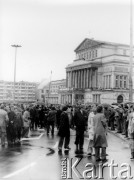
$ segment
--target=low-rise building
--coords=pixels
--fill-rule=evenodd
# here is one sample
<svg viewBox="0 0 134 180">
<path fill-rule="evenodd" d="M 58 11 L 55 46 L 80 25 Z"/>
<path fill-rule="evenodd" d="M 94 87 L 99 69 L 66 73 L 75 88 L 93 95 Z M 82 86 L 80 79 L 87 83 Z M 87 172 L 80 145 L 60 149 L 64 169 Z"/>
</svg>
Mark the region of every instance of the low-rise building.
<svg viewBox="0 0 134 180">
<path fill-rule="evenodd" d="M 66 89 L 66 79 L 60 79 L 62 80 L 57 80 L 49 82 L 50 83 L 46 82 L 47 81 L 41 83 L 38 88 L 39 92 L 39 101 L 45 102 L 44 103 L 49 105 L 51 104 L 56 105 L 61 104 L 62 98 L 63 98 L 61 93 L 59 92 L 62 91 L 64 89 Z"/>
<path fill-rule="evenodd" d="M 15 102 L 35 102 L 36 100 L 36 83 L 23 81 L 19 81 L 21 82 L 16 82 L 15 85 Z M 13 102 L 14 100 L 14 82 L 8 81 L 2 81 L 1 79 L 0 84 L 0 102 Z"/>
</svg>

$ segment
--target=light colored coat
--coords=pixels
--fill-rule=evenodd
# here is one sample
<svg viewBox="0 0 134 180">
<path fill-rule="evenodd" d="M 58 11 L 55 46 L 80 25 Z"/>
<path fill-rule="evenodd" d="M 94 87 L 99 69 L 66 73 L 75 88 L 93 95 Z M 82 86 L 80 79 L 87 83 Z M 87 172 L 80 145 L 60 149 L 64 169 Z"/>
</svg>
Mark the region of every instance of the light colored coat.
<svg viewBox="0 0 134 180">
<path fill-rule="evenodd" d="M 30 118 L 29 120 L 30 116 L 30 113 L 27 111 L 25 111 L 23 115 L 24 127 L 29 127 L 30 123 Z"/>
<path fill-rule="evenodd" d="M 2 132 L 6 132 L 6 124 L 9 119 L 8 120 L 8 115 L 6 111 L 2 109 L 0 109 L 0 128 Z"/>
<path fill-rule="evenodd" d="M 106 121 L 105 117 L 103 113 L 97 113 L 93 118 L 94 134 L 93 147 L 106 147 L 108 146 L 106 136 L 106 129 L 105 131 L 106 125 Z"/>
<path fill-rule="evenodd" d="M 88 117 L 88 128 L 89 140 L 93 140 L 94 134 L 94 128 L 93 117 L 96 115 L 92 112 L 91 112 Z"/>
</svg>

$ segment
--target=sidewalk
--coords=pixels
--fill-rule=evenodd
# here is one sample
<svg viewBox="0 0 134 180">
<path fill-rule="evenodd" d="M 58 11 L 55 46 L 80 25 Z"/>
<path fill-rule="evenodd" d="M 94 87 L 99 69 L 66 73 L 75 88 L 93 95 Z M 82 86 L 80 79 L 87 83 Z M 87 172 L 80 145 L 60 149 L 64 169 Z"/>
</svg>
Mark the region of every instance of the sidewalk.
<svg viewBox="0 0 134 180">
<path fill-rule="evenodd" d="M 127 138 L 125 138 L 125 135 L 120 134 L 122 133 L 117 133 L 116 129 L 115 131 L 110 131 L 112 130 L 108 129 L 108 132 L 114 135 L 122 140 L 127 144 L 129 145 L 130 144 L 130 140 Z"/>
</svg>

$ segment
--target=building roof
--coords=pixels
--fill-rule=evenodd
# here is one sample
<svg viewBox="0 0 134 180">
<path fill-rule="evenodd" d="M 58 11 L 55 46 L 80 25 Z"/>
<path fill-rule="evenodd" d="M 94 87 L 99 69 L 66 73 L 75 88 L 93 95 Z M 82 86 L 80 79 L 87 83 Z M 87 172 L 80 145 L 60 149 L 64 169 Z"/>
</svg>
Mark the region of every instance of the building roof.
<svg viewBox="0 0 134 180">
<path fill-rule="evenodd" d="M 76 66 L 81 65 L 89 64 L 89 61 L 85 61 L 84 59 L 80 59 L 78 60 L 74 60 L 73 63 L 70 64 L 66 67 L 69 68 L 67 67 L 72 67 Z"/>
<path fill-rule="evenodd" d="M 88 49 L 92 47 L 98 46 L 103 44 L 107 45 L 116 46 L 122 46 L 129 47 L 129 45 L 125 44 L 110 42 L 109 42 L 97 40 L 87 38 L 86 37 L 74 51 L 77 52 L 83 50 Z"/>
</svg>

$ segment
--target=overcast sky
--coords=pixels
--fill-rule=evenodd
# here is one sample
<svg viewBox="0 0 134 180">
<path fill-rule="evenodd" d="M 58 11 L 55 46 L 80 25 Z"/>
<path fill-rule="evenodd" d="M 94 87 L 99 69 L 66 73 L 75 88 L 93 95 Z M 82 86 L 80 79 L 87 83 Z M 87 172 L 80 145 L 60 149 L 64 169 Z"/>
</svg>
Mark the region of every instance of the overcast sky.
<svg viewBox="0 0 134 180">
<path fill-rule="evenodd" d="M 16 80 L 19 81 L 23 80 L 28 81 L 34 81 L 39 82 L 50 77 L 50 73 L 52 70 L 52 80 L 58 80 L 66 77 L 65 68 L 68 64 L 72 63 L 75 58 L 74 49 L 86 38 L 93 38 L 98 40 L 129 44 L 130 38 L 130 0 L 109 0 L 105 1 L 99 0 L 0 0 L 0 80 L 6 80 L 13 81 L 14 77 L 14 70 L 15 48 L 11 47 L 12 44 L 17 44 L 23 46 L 17 49 L 17 61 Z"/>
</svg>

